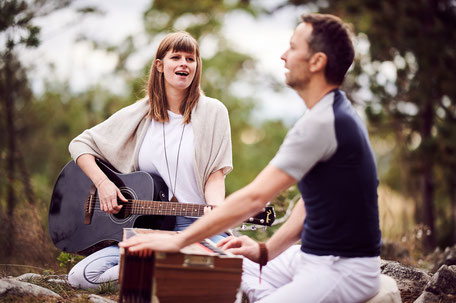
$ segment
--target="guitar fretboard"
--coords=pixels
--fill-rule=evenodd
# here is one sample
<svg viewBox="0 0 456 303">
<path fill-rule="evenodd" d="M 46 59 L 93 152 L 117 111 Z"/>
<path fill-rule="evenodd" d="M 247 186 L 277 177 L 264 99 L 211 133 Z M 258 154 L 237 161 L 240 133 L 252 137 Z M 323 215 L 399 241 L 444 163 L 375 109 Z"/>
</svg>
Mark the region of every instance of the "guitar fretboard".
<svg viewBox="0 0 456 303">
<path fill-rule="evenodd" d="M 199 217 L 204 215 L 204 208 L 208 206 L 213 208 L 213 206 L 205 204 L 192 204 L 188 203 L 166 202 L 155 201 L 133 200 L 129 200 L 131 203 L 130 207 L 130 211 L 132 214 L 145 215 L 165 215 L 184 216 L 188 216 Z"/>
</svg>

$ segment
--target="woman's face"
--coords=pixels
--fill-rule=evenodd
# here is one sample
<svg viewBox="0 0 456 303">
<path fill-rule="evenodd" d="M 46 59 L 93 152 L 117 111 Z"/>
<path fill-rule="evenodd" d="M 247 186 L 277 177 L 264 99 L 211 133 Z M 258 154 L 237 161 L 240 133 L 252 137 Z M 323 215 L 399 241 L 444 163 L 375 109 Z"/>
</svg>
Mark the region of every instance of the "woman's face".
<svg viewBox="0 0 456 303">
<path fill-rule="evenodd" d="M 165 88 L 168 89 L 186 90 L 191 84 L 194 78 L 197 66 L 196 58 L 195 54 L 191 53 L 183 52 L 175 52 L 170 49 L 162 60 L 157 60 L 157 67 L 159 71 L 164 73 L 165 84 Z"/>
</svg>

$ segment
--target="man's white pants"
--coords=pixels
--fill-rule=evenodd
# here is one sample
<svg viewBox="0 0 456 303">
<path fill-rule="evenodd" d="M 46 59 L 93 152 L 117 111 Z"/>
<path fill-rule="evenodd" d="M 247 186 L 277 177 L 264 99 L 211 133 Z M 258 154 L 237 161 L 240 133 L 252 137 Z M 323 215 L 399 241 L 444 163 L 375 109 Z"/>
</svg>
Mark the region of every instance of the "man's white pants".
<svg viewBox="0 0 456 303">
<path fill-rule="evenodd" d="M 380 257 L 346 258 L 334 256 L 319 256 L 305 253 L 300 250 L 300 246 L 294 245 L 263 267 L 260 285 L 259 280 L 259 265 L 245 258 L 243 263 L 242 290 L 248 297 L 251 303 L 256 302 L 264 303 L 269 302 L 273 303 L 282 302 L 292 303 L 293 302 L 308 303 L 327 302 L 335 303 L 340 302 L 363 302 L 374 296 L 378 291 L 380 284 Z"/>
</svg>

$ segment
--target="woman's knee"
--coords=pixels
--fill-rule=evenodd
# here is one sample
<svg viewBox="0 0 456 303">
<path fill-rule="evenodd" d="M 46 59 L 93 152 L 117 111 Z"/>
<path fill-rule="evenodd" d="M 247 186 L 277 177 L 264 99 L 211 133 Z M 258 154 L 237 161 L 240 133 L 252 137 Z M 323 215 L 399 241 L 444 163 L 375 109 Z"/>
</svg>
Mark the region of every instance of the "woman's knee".
<svg viewBox="0 0 456 303">
<path fill-rule="evenodd" d="M 77 263 L 70 271 L 68 275 L 68 281 L 71 286 L 75 288 L 85 288 L 84 285 L 86 281 L 85 281 L 82 270 L 79 270 L 78 265 Z"/>
<path fill-rule="evenodd" d="M 70 271 L 68 275 L 68 281 L 71 286 L 75 288 L 80 288 L 87 289 L 96 288 L 99 286 L 95 283 L 91 283 L 93 282 L 91 280 L 90 282 L 86 276 L 86 272 L 85 271 L 87 267 L 86 262 L 83 262 L 84 260 L 75 265 Z"/>
</svg>

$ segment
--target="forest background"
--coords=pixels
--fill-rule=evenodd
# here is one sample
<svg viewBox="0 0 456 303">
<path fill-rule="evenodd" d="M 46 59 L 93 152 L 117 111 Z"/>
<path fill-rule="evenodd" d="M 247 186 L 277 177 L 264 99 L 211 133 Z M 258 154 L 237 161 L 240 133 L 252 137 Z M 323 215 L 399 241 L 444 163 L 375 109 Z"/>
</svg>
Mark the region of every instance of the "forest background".
<svg viewBox="0 0 456 303">
<path fill-rule="evenodd" d="M 232 132 L 234 170 L 226 179 L 228 195 L 253 179 L 275 154 L 293 120 L 262 115 L 268 94 L 283 107 L 296 114 L 296 105 L 286 101 L 291 92 L 270 69 L 281 64 L 278 56 L 268 69 L 253 55 L 244 51 L 226 38 L 226 21 L 234 14 L 272 24 L 277 15 L 292 12 L 287 41 L 302 12 L 321 12 L 335 14 L 354 26 L 357 57 L 343 86 L 368 126 L 371 140 L 378 164 L 380 220 L 384 243 L 395 243 L 421 256 L 439 247 L 443 248 L 456 243 L 456 37 L 456 2 L 452 0 L 382 1 L 366 0 L 272 1 L 226 0 L 199 0 L 191 1 L 157 0 L 148 2 L 142 14 L 143 31 L 140 36 L 135 33 L 127 34 L 123 40 L 114 44 L 101 37 L 93 38 L 81 31 L 72 41 L 73 48 L 82 45 L 87 49 L 113 61 L 113 68 L 88 86 L 74 89 L 73 77 L 58 77 L 59 62 L 32 56 L 45 41 L 46 18 L 62 15 L 70 16 L 65 26 L 55 29 L 57 35 L 65 35 L 72 25 L 95 18 L 103 18 L 104 12 L 97 2 L 69 0 L 2 0 L 0 4 L 0 220 L 0 272 L 29 271 L 33 267 L 57 269 L 59 252 L 50 241 L 47 230 L 47 217 L 53 186 L 60 171 L 70 159 L 67 147 L 72 138 L 143 96 L 149 68 L 157 44 L 166 33 L 175 29 L 188 31 L 200 42 L 203 54 L 202 88 L 207 95 L 222 100 L 229 110 Z M 294 186 L 271 202 L 279 217 L 286 216 L 297 199 L 298 192 Z M 279 225 L 271 229 L 246 232 L 256 238 L 266 239 Z M 142 62 L 139 68 L 130 68 L 139 56 Z M 250 43 L 255 45 L 257 37 L 252 35 Z M 271 35 L 270 46 L 276 44 Z M 283 51 L 289 46 L 284 42 Z"/>
</svg>

